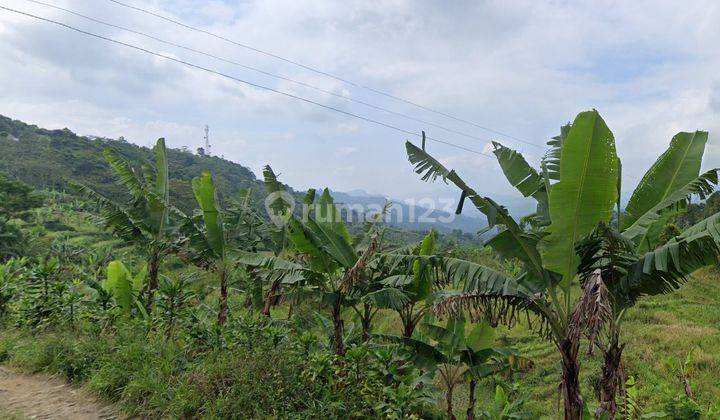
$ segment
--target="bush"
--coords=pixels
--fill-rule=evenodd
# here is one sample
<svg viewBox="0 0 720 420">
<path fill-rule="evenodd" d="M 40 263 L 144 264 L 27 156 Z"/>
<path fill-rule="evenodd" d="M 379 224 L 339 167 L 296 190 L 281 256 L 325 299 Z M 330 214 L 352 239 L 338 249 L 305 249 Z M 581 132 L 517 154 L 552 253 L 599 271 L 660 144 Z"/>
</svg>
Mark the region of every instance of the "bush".
<svg viewBox="0 0 720 420">
<path fill-rule="evenodd" d="M 681 420 L 688 420 L 699 419 L 701 418 L 702 410 L 696 402 L 684 395 L 675 398 L 666 403 L 664 408 L 667 418 Z"/>
<path fill-rule="evenodd" d="M 34 336 L 21 330 L 6 333 L 0 341 L 0 357 L 26 369 L 61 374 L 74 382 L 85 383 L 89 389 L 113 401 L 119 401 L 129 415 L 154 418 L 164 417 L 181 418 L 363 418 L 419 416 L 432 417 L 436 395 L 432 384 L 417 385 L 416 380 L 420 374 L 398 347 L 351 346 L 344 359 L 339 361 L 326 344 L 307 334 L 299 335 L 285 325 L 269 321 L 263 317 L 246 316 L 235 319 L 209 337 L 191 334 L 194 330 L 183 324 L 178 331 L 178 339 L 169 339 L 163 327 L 146 334 L 145 323 L 127 318 L 118 319 L 119 328 L 100 331 L 88 323 L 75 330 L 48 332 Z M 198 343 L 204 349 L 197 352 Z"/>
</svg>

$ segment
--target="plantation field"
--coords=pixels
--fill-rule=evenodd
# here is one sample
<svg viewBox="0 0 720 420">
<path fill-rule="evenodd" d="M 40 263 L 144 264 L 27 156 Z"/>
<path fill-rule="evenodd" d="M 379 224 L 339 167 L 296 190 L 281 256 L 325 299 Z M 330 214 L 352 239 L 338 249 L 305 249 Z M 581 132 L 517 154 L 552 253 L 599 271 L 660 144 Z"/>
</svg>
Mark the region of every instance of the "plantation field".
<svg viewBox="0 0 720 420">
<path fill-rule="evenodd" d="M 682 395 L 683 389 L 677 373 L 667 365 L 667 357 L 683 361 L 691 350 L 694 356 L 691 384 L 700 406 L 707 407 L 720 399 L 720 351 L 720 293 L 715 286 L 720 276 L 715 268 L 701 270 L 692 276 L 695 280 L 674 294 L 646 299 L 639 308 L 628 313 L 626 335 L 628 347 L 626 372 L 637 380 L 639 406 L 648 411 L 662 411 L 669 401 Z M 187 401 L 169 400 L 169 392 L 183 381 L 185 373 L 177 366 L 179 355 L 164 343 L 146 345 L 130 341 L 119 343 L 104 336 L 105 344 L 93 343 L 95 336 L 77 337 L 73 331 L 32 335 L 5 329 L 0 340 L 0 356 L 3 364 L 17 367 L 29 372 L 42 372 L 61 375 L 110 400 L 121 398 L 122 405 L 131 413 L 177 413 L 176 407 L 191 406 L 192 398 Z M 519 327 L 515 330 L 498 332 L 498 341 L 517 347 L 534 365 L 526 371 L 499 380 L 518 387 L 518 394 L 527 399 L 526 408 L 532 418 L 557 418 L 559 366 L 552 347 Z M 264 381 L 284 372 L 264 359 L 251 363 L 253 368 L 238 363 L 225 365 L 227 377 Z M 596 357 L 582 357 L 582 383 L 585 395 L 592 395 L 602 362 Z M 98 356 L 105 351 L 123 352 L 120 359 L 110 358 L 100 361 L 108 366 L 86 365 L 96 354 L 79 355 L 77 350 L 93 347 Z M 495 380 L 486 380 L 478 390 L 478 407 L 493 404 Z M 393 333 L 400 329 L 396 317 L 386 312 L 377 323 L 379 331 Z M 458 418 L 463 418 L 467 397 L 466 388 L 460 388 L 456 402 Z M 274 318 L 285 319 L 288 308 L 281 307 L 273 311 Z M 251 399 L 260 397 L 252 393 L 242 404 L 258 404 Z M 255 377 L 262 369 L 267 369 L 263 376 Z M 207 375 L 212 367 L 202 366 Z M 238 409 L 247 410 L 249 406 L 239 405 Z M 152 369 L 142 370 L 149 365 L 155 365 Z"/>
<path fill-rule="evenodd" d="M 570 419 L 717 418 L 720 413 L 720 288 L 720 217 L 717 187 L 720 168 L 699 173 L 707 132 L 679 132 L 638 185 L 624 210 L 621 205 L 621 168 L 612 133 L 596 110 L 582 112 L 551 141 L 540 170 L 534 168 L 516 151 L 493 142 L 495 156 L 510 184 L 537 203 L 537 212 L 517 220 L 502 205 L 476 191 L 423 148 L 407 142 L 407 157 L 422 181 L 446 180 L 461 191 L 458 212 L 472 204 L 487 217 L 489 228 L 484 243 L 438 232 L 400 232 L 383 224 L 383 211 L 368 214 L 364 222 L 348 221 L 329 189 L 296 193 L 283 184 L 270 166 L 263 167 L 263 183 L 250 178 L 247 184 L 261 186 L 265 192 L 240 189 L 231 197 L 222 197 L 210 171 L 192 177 L 182 208 L 173 205 L 171 168 L 164 138 L 137 161 L 108 142 L 101 154 L 122 193 L 109 195 L 86 183 L 67 180 L 68 191 L 38 189 L 0 174 L 0 363 L 30 373 L 56 375 L 121 408 L 126 415 L 150 418 L 369 418 Z M 271 197 L 260 206 L 257 196 Z M 16 406 L 3 408 L 14 416 Z"/>
</svg>

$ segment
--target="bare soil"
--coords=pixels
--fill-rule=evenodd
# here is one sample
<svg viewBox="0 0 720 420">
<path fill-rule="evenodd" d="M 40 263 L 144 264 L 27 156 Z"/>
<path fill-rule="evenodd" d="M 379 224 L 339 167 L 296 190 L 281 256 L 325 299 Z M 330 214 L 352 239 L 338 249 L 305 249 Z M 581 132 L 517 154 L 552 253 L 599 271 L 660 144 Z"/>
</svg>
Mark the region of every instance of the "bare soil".
<svg viewBox="0 0 720 420">
<path fill-rule="evenodd" d="M 116 419 L 120 418 L 115 410 L 110 406 L 102 403 L 82 390 L 66 383 L 60 379 L 38 374 L 28 375 L 6 367 L 0 366 L 0 418 L 35 419 L 66 419 L 81 420 Z"/>
</svg>

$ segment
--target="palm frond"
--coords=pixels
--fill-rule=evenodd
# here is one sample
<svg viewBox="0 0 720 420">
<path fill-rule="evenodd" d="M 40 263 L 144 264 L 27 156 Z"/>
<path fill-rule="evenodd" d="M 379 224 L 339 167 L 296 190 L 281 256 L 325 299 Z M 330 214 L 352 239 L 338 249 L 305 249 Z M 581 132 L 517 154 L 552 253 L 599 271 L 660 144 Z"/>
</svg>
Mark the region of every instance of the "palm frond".
<svg viewBox="0 0 720 420">
<path fill-rule="evenodd" d="M 475 321 L 486 320 L 493 326 L 500 324 L 512 327 L 524 318 L 529 328 L 545 338 L 552 335 L 551 324 L 552 320 L 548 316 L 547 312 L 541 307 L 538 300 L 521 294 L 499 293 L 495 290 L 477 290 L 470 292 L 449 292 L 433 306 L 433 312 L 439 316 L 456 317 L 466 314 Z"/>
<path fill-rule="evenodd" d="M 714 239 L 716 243 L 720 244 L 720 212 L 712 215 L 704 219 L 683 231 L 681 237 L 688 238 L 700 234 L 707 233 Z"/>
<path fill-rule="evenodd" d="M 492 293 L 501 293 L 507 288 L 508 293 L 514 293 L 518 291 L 512 289 L 520 286 L 514 283 L 513 279 L 499 272 L 484 266 L 465 260 L 454 258 L 442 258 L 442 270 L 445 283 L 457 287 L 461 287 L 464 292 L 472 292 L 480 290 L 492 291 Z"/>
<path fill-rule="evenodd" d="M 500 323 L 510 326 L 514 325 L 522 313 L 526 313 L 529 326 L 544 335 L 548 333 L 548 323 L 547 314 L 544 309 L 545 299 L 542 293 L 537 293 L 523 283 L 524 277 L 513 278 L 478 264 L 458 259 L 445 258 L 443 262 L 443 274 L 454 283 L 463 285 L 461 291 L 446 291 L 435 298 L 434 310 L 436 314 L 453 317 L 469 314 L 473 320 L 487 319 L 494 326 Z M 529 315 L 533 314 L 539 320 L 533 323 Z"/>
<path fill-rule="evenodd" d="M 244 252 L 240 252 L 238 257 L 236 258 L 236 262 L 240 264 L 262 269 L 267 270 L 296 270 L 303 269 L 303 266 L 297 263 L 272 255 L 258 253 Z"/>
<path fill-rule="evenodd" d="M 444 180 L 449 180 L 463 192 L 462 197 L 470 200 L 480 212 L 486 215 L 489 227 L 500 226 L 505 227 L 502 233 L 485 243 L 492 247 L 504 257 L 516 257 L 522 260 L 527 266 L 529 271 L 533 271 L 536 277 L 542 277 L 542 263 L 540 255 L 536 247 L 537 241 L 535 237 L 527 235 L 510 215 L 506 208 L 487 197 L 482 197 L 459 177 L 455 171 L 450 171 L 426 152 L 407 141 L 406 146 L 410 162 L 414 164 L 416 173 L 423 174 L 423 180 L 434 180 L 438 177 L 442 176 Z M 462 207 L 462 203 L 458 207 L 459 211 Z"/>
</svg>

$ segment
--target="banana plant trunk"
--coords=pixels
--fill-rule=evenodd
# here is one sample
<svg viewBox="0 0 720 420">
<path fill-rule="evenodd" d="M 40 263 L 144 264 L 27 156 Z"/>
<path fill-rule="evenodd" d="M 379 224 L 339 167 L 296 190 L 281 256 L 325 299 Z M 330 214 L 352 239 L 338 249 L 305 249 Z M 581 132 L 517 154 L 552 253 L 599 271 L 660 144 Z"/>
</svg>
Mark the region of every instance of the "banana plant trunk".
<svg viewBox="0 0 720 420">
<path fill-rule="evenodd" d="M 475 420 L 476 393 L 477 380 L 472 378 L 469 382 L 469 392 L 468 407 L 466 412 L 466 416 L 467 420 Z"/>
<path fill-rule="evenodd" d="M 272 284 L 270 289 L 267 294 L 262 314 L 270 318 L 271 313 L 270 312 L 271 308 L 276 304 L 278 299 L 277 297 L 277 293 L 279 289 L 280 285 L 280 281 L 276 281 L 272 283 Z"/>
<path fill-rule="evenodd" d="M 372 307 L 368 304 L 366 302 L 363 306 L 363 312 L 360 318 L 361 323 L 362 327 L 362 334 L 363 342 L 368 342 L 370 339 L 370 334 L 372 318 Z"/>
<path fill-rule="evenodd" d="M 451 386 L 446 392 L 445 397 L 446 395 L 447 415 L 448 420 L 456 420 L 456 417 L 453 411 L 454 411 L 453 404 L 453 389 Z"/>
<path fill-rule="evenodd" d="M 604 364 L 602 370 L 602 375 L 600 383 L 600 405 L 596 413 L 598 417 L 606 415 L 611 419 L 615 418 L 617 412 L 616 395 L 619 385 L 619 376 L 621 365 L 622 354 L 624 347 L 619 344 L 617 339 L 613 339 L 608 348 L 604 352 Z"/>
<path fill-rule="evenodd" d="M 565 420 L 582 420 L 582 415 L 584 402 L 580 392 L 578 355 L 579 345 L 578 341 L 569 337 L 562 340 L 559 345 L 559 350 L 562 356 L 562 385 L 564 401 L 564 416 Z"/>
<path fill-rule="evenodd" d="M 407 338 L 411 338 L 417 325 L 420 320 L 420 313 L 416 314 L 414 312 L 414 305 L 411 305 L 404 308 L 399 312 L 402 324 L 403 332 L 403 337 Z"/>
<path fill-rule="evenodd" d="M 159 268 L 161 260 L 160 253 L 156 250 L 152 250 L 148 264 L 148 282 L 146 286 L 146 303 L 145 301 L 146 310 L 149 314 L 151 311 L 155 292 L 158 287 L 158 282 Z"/>
<path fill-rule="evenodd" d="M 407 338 L 411 338 L 414 332 L 416 326 L 414 322 L 410 321 L 410 322 L 404 324 L 403 329 L 403 337 Z"/>
<path fill-rule="evenodd" d="M 342 297 L 338 296 L 333 305 L 332 311 L 334 330 L 334 345 L 336 354 L 340 356 L 344 356 L 346 352 L 344 342 L 344 323 L 341 316 L 342 306 Z"/>
<path fill-rule="evenodd" d="M 220 268 L 219 272 L 220 294 L 219 299 L 218 322 L 219 325 L 224 325 L 227 319 L 228 306 L 227 301 L 228 292 L 227 283 L 227 272 L 224 266 Z"/>
</svg>

